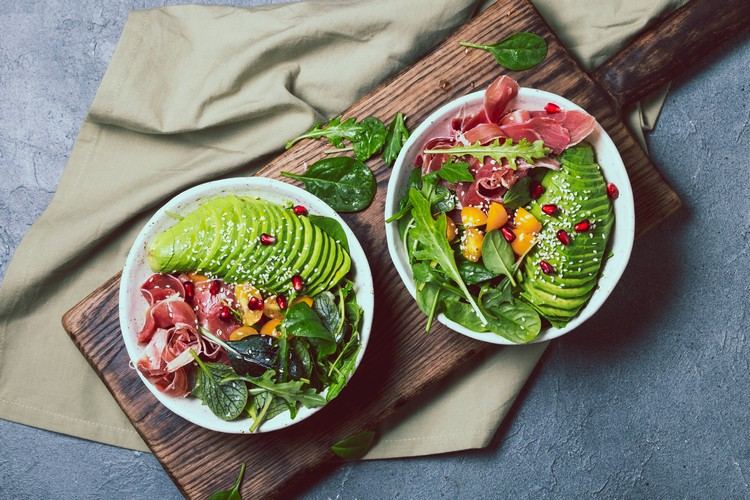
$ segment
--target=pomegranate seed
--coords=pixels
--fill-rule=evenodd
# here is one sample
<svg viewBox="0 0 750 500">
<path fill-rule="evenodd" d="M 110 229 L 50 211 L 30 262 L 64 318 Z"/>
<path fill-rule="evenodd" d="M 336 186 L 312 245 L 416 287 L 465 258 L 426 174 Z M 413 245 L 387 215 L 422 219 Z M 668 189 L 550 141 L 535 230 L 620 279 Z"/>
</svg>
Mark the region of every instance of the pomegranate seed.
<svg viewBox="0 0 750 500">
<path fill-rule="evenodd" d="M 283 295 L 278 295 L 276 299 L 277 304 L 281 310 L 286 309 L 288 304 L 287 298 Z"/>
<path fill-rule="evenodd" d="M 501 232 L 506 241 L 510 243 L 514 241 L 516 237 L 515 233 L 509 227 L 505 226 L 501 227 Z"/>
<path fill-rule="evenodd" d="M 584 219 L 574 225 L 574 230 L 579 233 L 588 232 L 591 226 L 590 222 L 588 219 Z"/>
<path fill-rule="evenodd" d="M 617 199 L 619 196 L 619 191 L 617 187 L 614 183 L 609 183 L 607 186 L 607 193 L 609 198 L 613 200 Z"/>
<path fill-rule="evenodd" d="M 216 295 L 220 292 L 221 288 L 221 282 L 218 280 L 212 280 L 209 285 L 209 293 L 212 295 Z"/>
<path fill-rule="evenodd" d="M 192 281 L 186 281 L 182 283 L 185 291 L 185 298 L 186 302 L 192 302 L 195 292 L 195 287 Z"/>
<path fill-rule="evenodd" d="M 564 245 L 566 246 L 570 244 L 570 238 L 568 234 L 565 230 L 562 229 L 557 231 L 557 237 L 560 242 Z"/>
<path fill-rule="evenodd" d="M 530 194 L 532 198 L 533 199 L 537 199 L 543 195 L 545 191 L 545 188 L 539 183 L 535 181 L 531 184 L 530 189 Z"/>
<path fill-rule="evenodd" d="M 275 237 L 271 235 L 266 233 L 262 233 L 260 237 L 260 241 L 262 245 L 267 246 L 274 244 L 276 242 L 276 238 Z"/>
<path fill-rule="evenodd" d="M 303 290 L 305 285 L 303 280 L 301 276 L 299 275 L 294 275 L 291 279 L 292 285 L 294 289 L 294 290 L 298 292 Z"/>
<path fill-rule="evenodd" d="M 555 114 L 560 112 L 561 108 L 557 105 L 553 103 L 548 103 L 544 108 L 545 111 L 550 114 Z"/>
<path fill-rule="evenodd" d="M 544 260 L 540 260 L 539 265 L 543 273 L 550 275 L 554 274 L 555 271 L 553 266 L 546 261 Z"/>
<path fill-rule="evenodd" d="M 257 297 L 250 297 L 248 301 L 248 309 L 252 311 L 256 311 L 261 310 L 264 308 L 264 301 Z"/>
<path fill-rule="evenodd" d="M 541 210 L 546 214 L 551 216 L 556 214 L 558 209 L 557 205 L 553 204 L 546 204 L 542 205 Z"/>
<path fill-rule="evenodd" d="M 228 322 L 233 321 L 234 317 L 233 316 L 232 310 L 227 306 L 223 306 L 220 311 L 219 314 L 219 319 L 225 322 Z"/>
<path fill-rule="evenodd" d="M 301 216 L 307 216 L 308 214 L 308 210 L 302 205 L 297 205 L 293 207 L 293 211 L 296 215 Z"/>
</svg>

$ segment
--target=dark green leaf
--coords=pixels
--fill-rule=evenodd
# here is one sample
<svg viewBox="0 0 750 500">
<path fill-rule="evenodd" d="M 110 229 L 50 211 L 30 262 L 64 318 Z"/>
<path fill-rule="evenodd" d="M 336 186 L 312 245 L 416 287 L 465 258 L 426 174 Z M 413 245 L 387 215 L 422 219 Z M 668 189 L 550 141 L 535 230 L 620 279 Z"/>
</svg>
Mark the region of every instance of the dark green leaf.
<svg viewBox="0 0 750 500">
<path fill-rule="evenodd" d="M 457 297 L 448 296 L 444 301 L 444 308 L 443 312 L 447 318 L 465 327 L 475 331 L 482 332 L 487 331 L 487 325 L 482 323 L 471 306 L 466 302 Z"/>
<path fill-rule="evenodd" d="M 245 463 L 242 463 L 240 469 L 239 473 L 231 489 L 229 490 L 222 490 L 214 492 L 210 495 L 209 500 L 242 500 L 239 490 L 244 476 L 245 470 Z"/>
<path fill-rule="evenodd" d="M 335 351 L 336 347 L 335 341 L 332 333 L 323 324 L 320 317 L 304 302 L 299 302 L 290 306 L 281 324 L 282 329 L 288 334 L 298 337 L 306 337 L 316 347 L 319 355 L 324 356 L 329 355 Z"/>
<path fill-rule="evenodd" d="M 499 275 L 504 275 L 510 280 L 511 284 L 515 285 L 515 280 L 513 276 L 515 264 L 515 255 L 510 244 L 506 240 L 499 230 L 494 230 L 487 233 L 484 238 L 482 245 L 482 262 L 487 269 Z"/>
<path fill-rule="evenodd" d="M 200 328 L 200 334 L 207 338 L 224 349 L 234 370 L 241 375 L 248 374 L 255 376 L 262 374 L 268 369 L 277 369 L 277 356 L 278 346 L 277 341 L 274 337 L 263 335 L 253 335 L 239 341 L 223 341 L 204 328 Z"/>
<path fill-rule="evenodd" d="M 368 166 L 361 161 L 348 157 L 333 157 L 320 160 L 308 167 L 304 174 L 300 175 L 288 172 L 282 172 L 283 176 L 303 182 L 307 190 L 320 198 L 338 212 L 354 212 L 362 210 L 368 207 L 374 198 L 377 186 L 375 178 Z"/>
<path fill-rule="evenodd" d="M 493 45 L 478 44 L 467 42 L 459 42 L 462 46 L 484 50 L 490 52 L 494 57 L 498 64 L 507 69 L 517 71 L 529 69 L 542 62 L 545 58 L 547 54 L 547 45 L 544 39 L 538 35 L 528 32 L 519 32 Z"/>
<path fill-rule="evenodd" d="M 503 303 L 497 306 L 486 308 L 490 314 L 488 326 L 489 330 L 513 342 L 520 343 L 526 343 L 534 339 L 539 333 L 541 329 L 541 320 L 538 313 L 529 305 L 524 302 L 518 300 L 512 303 Z"/>
<path fill-rule="evenodd" d="M 341 245 L 345 249 L 348 254 L 349 252 L 349 246 L 345 231 L 338 220 L 330 217 L 311 214 L 308 216 L 312 224 L 317 226 L 325 232 Z"/>
<path fill-rule="evenodd" d="M 325 327 L 326 327 L 334 338 L 337 336 L 342 322 L 342 318 L 339 311 L 339 308 L 336 303 L 335 297 L 330 291 L 325 291 L 315 296 L 313 306 L 314 311 L 320 318 Z"/>
<path fill-rule="evenodd" d="M 357 159 L 361 161 L 365 161 L 381 150 L 386 140 L 386 128 L 382 121 L 377 118 L 370 116 L 360 122 L 360 129 L 352 140 L 353 150 Z"/>
<path fill-rule="evenodd" d="M 225 420 L 234 420 L 244 411 L 248 398 L 248 389 L 244 382 L 237 380 L 223 382 L 225 378 L 236 376 L 236 372 L 229 366 L 221 363 L 204 362 L 191 350 L 198 367 L 192 393 L 206 404 L 215 415 Z"/>
<path fill-rule="evenodd" d="M 273 379 L 276 375 L 273 370 L 269 370 L 260 377 L 252 377 L 235 375 L 224 379 L 225 382 L 237 380 L 247 382 L 255 386 L 249 390 L 250 394 L 255 396 L 263 392 L 268 391 L 290 403 L 290 404 L 299 403 L 306 407 L 311 408 L 325 405 L 326 401 L 321 395 L 317 394 L 313 388 L 305 387 L 305 381 L 301 380 L 296 380 L 284 382 L 277 382 Z"/>
<path fill-rule="evenodd" d="M 341 440 L 331 446 L 331 451 L 336 455 L 343 459 L 350 460 L 358 459 L 364 457 L 372 447 L 375 441 L 376 433 L 372 431 L 362 431 Z"/>
<path fill-rule="evenodd" d="M 469 169 L 469 164 L 465 162 L 445 162 L 440 169 L 436 171 L 438 176 L 446 181 L 451 183 L 466 182 L 471 182 L 475 180 Z"/>
<path fill-rule="evenodd" d="M 316 124 L 310 130 L 296 138 L 287 142 L 286 149 L 289 149 L 292 145 L 298 141 L 306 138 L 315 139 L 326 138 L 334 146 L 342 149 L 344 140 L 353 140 L 361 130 L 361 127 L 353 116 L 341 122 L 341 117 L 335 117 L 325 124 Z"/>
<path fill-rule="evenodd" d="M 492 272 L 481 263 L 462 259 L 458 264 L 459 272 L 467 285 L 474 285 L 497 277 L 500 274 Z"/>
<path fill-rule="evenodd" d="M 528 204 L 531 200 L 530 191 L 530 177 L 524 177 L 516 182 L 505 194 L 503 197 L 503 203 L 506 208 L 512 210 Z"/>
<path fill-rule="evenodd" d="M 388 131 L 382 156 L 385 164 L 389 166 L 392 166 L 408 138 L 410 134 L 405 124 L 405 118 L 402 112 L 398 112 L 388 127 Z"/>
<path fill-rule="evenodd" d="M 483 285 L 479 295 L 480 303 L 487 309 L 491 310 L 492 308 L 504 303 L 514 302 L 513 301 L 512 291 L 509 280 L 505 279 L 495 287 L 488 284 Z"/>
<path fill-rule="evenodd" d="M 385 221 L 388 223 L 401 219 L 411 211 L 411 204 L 407 194 L 401 198 L 400 203 L 399 211 L 394 214 Z M 421 189 L 422 185 L 422 176 L 420 168 L 413 168 L 410 173 L 407 184 L 407 191 L 412 188 Z"/>
</svg>

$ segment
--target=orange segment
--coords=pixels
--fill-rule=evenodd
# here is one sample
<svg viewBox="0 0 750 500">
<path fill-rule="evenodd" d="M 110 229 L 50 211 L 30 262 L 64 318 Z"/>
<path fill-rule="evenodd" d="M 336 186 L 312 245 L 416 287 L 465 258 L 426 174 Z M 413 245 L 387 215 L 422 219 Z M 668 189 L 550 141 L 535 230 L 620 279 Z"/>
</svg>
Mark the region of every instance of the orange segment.
<svg viewBox="0 0 750 500">
<path fill-rule="evenodd" d="M 263 335 L 268 335 L 272 336 L 277 337 L 279 336 L 279 332 L 277 328 L 281 322 L 281 319 L 272 319 L 266 322 L 261 328 L 260 333 Z"/>
<path fill-rule="evenodd" d="M 511 246 L 515 254 L 518 256 L 524 255 L 530 249 L 534 242 L 535 234 L 528 233 L 515 231 L 516 237 L 512 243 L 511 241 Z"/>
<path fill-rule="evenodd" d="M 256 335 L 259 333 L 256 329 L 249 326 L 242 326 L 232 331 L 229 337 L 229 341 L 237 341 L 252 335 Z"/>
<path fill-rule="evenodd" d="M 462 224 L 466 227 L 477 227 L 486 224 L 487 220 L 487 216 L 481 209 L 474 207 L 468 206 L 462 208 L 461 212 L 461 216 Z"/>
<path fill-rule="evenodd" d="M 487 217 L 486 228 L 487 232 L 498 229 L 505 225 L 508 220 L 508 214 L 503 204 L 496 202 L 491 202 L 489 208 Z"/>
<path fill-rule="evenodd" d="M 449 242 L 451 242 L 456 238 L 457 232 L 456 226 L 455 224 L 450 218 L 446 217 L 446 235 Z"/>
<path fill-rule="evenodd" d="M 520 207 L 515 211 L 514 226 L 516 234 L 521 233 L 536 233 L 540 231 L 542 227 L 542 225 L 532 214 L 522 207 Z"/>
<path fill-rule="evenodd" d="M 201 274 L 195 273 L 188 273 L 187 275 L 189 279 L 195 283 L 206 281 L 209 279 L 205 276 Z"/>
<path fill-rule="evenodd" d="M 283 315 L 277 301 L 277 295 L 273 295 L 265 298 L 264 305 L 263 314 L 269 318 L 276 319 L 282 318 Z"/>
<path fill-rule="evenodd" d="M 480 230 L 472 227 L 466 229 L 461 241 L 461 250 L 464 257 L 472 262 L 476 262 L 481 258 L 482 246 L 484 235 Z"/>
<path fill-rule="evenodd" d="M 296 298 L 292 301 L 292 304 L 302 303 L 300 302 L 306 303 L 311 309 L 313 306 L 313 299 L 309 296 L 304 295 Z"/>
<path fill-rule="evenodd" d="M 262 310 L 250 310 L 248 306 L 248 302 L 251 297 L 262 299 L 261 293 L 252 285 L 248 283 L 243 284 L 239 284 L 235 286 L 235 297 L 240 306 L 242 311 L 243 323 L 246 325 L 251 326 L 258 322 L 261 319 L 263 312 Z"/>
</svg>

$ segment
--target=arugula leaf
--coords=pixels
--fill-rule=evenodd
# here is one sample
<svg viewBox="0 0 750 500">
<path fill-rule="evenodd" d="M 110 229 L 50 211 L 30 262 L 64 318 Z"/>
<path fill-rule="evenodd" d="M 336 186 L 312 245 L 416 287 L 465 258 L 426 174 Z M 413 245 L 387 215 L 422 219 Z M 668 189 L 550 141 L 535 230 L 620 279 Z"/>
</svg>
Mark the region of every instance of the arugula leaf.
<svg viewBox="0 0 750 500">
<path fill-rule="evenodd" d="M 414 236 L 425 248 L 432 258 L 449 278 L 455 282 L 482 321 L 486 321 L 483 315 L 466 286 L 458 270 L 453 251 L 447 239 L 446 232 L 446 215 L 441 212 L 436 221 L 432 216 L 431 209 L 428 199 L 419 191 L 413 188 L 409 192 L 409 197 L 413 206 L 412 213 L 416 224 L 413 230 Z"/>
<path fill-rule="evenodd" d="M 304 337 L 309 338 L 311 343 L 317 348 L 318 354 L 324 357 L 330 355 L 335 351 L 336 345 L 334 337 L 331 331 L 326 328 L 318 315 L 304 302 L 299 302 L 290 306 L 281 324 L 282 329 L 288 334 L 298 337 Z"/>
<path fill-rule="evenodd" d="M 239 490 L 244 477 L 245 469 L 246 465 L 242 462 L 239 473 L 233 484 L 232 488 L 229 490 L 222 490 L 214 492 L 210 495 L 209 500 L 242 500 Z"/>
<path fill-rule="evenodd" d="M 348 140 L 351 144 L 357 159 L 364 161 L 380 151 L 385 142 L 386 132 L 385 126 L 382 121 L 374 117 L 367 117 L 359 123 L 353 116 L 343 121 L 340 117 L 336 117 L 325 124 L 317 124 L 307 132 L 287 142 L 286 149 L 288 149 L 298 141 L 304 139 L 316 139 L 325 138 L 336 148 L 344 148 L 344 141 Z"/>
<path fill-rule="evenodd" d="M 228 377 L 238 376 L 230 366 L 220 363 L 203 362 L 191 348 L 190 352 L 198 365 L 192 394 L 202 400 L 216 416 L 228 421 L 236 419 L 244 410 L 248 399 L 248 388 L 241 380 L 223 381 Z"/>
<path fill-rule="evenodd" d="M 510 280 L 511 284 L 515 286 L 516 282 L 513 276 L 515 264 L 515 255 L 510 244 L 504 238 L 500 231 L 496 230 L 492 230 L 486 234 L 482 243 L 482 260 L 485 266 L 489 271 L 506 276 Z"/>
<path fill-rule="evenodd" d="M 492 54 L 499 65 L 507 69 L 516 71 L 529 69 L 540 63 L 546 58 L 547 52 L 547 45 L 544 39 L 540 36 L 534 33 L 526 32 L 520 32 L 514 34 L 495 44 L 491 45 L 479 44 L 462 41 L 459 45 L 466 47 L 484 50 Z"/>
<path fill-rule="evenodd" d="M 542 158 L 548 155 L 550 151 L 544 144 L 542 140 L 537 140 L 532 143 L 525 139 L 521 139 L 518 143 L 514 144 L 511 138 L 506 138 L 502 144 L 499 138 L 486 145 L 482 145 L 478 143 L 468 146 L 459 145 L 448 148 L 424 150 L 424 154 L 449 154 L 457 156 L 469 155 L 476 158 L 481 162 L 487 156 L 495 160 L 500 164 L 504 158 L 508 161 L 508 166 L 513 169 L 517 169 L 517 159 L 522 159 L 529 163 L 533 163 L 535 159 Z"/>
<path fill-rule="evenodd" d="M 374 117 L 370 116 L 360 122 L 360 129 L 351 140 L 355 156 L 358 160 L 365 161 L 381 150 L 386 140 L 386 128 L 382 121 Z"/>
<path fill-rule="evenodd" d="M 373 201 L 377 187 L 375 178 L 369 167 L 361 161 L 348 157 L 333 157 L 320 160 L 309 166 L 303 175 L 283 171 L 280 175 L 303 182 L 307 190 L 320 198 L 338 212 L 356 212 L 367 208 Z"/>
<path fill-rule="evenodd" d="M 525 205 L 531 201 L 530 188 L 530 183 L 531 179 L 528 177 L 524 177 L 519 180 L 507 191 L 503 197 L 503 205 L 508 209 L 515 209 Z"/>
<path fill-rule="evenodd" d="M 274 397 L 273 393 L 267 391 L 263 391 L 253 397 L 252 402 L 247 410 L 248 416 L 253 422 L 249 430 L 253 434 L 260 426 L 264 422 L 271 419 L 289 409 L 287 403 L 282 399 Z"/>
<path fill-rule="evenodd" d="M 363 431 L 347 437 L 333 444 L 330 449 L 333 453 L 341 458 L 348 460 L 363 458 L 372 447 L 375 441 L 376 433 L 372 431 Z"/>
<path fill-rule="evenodd" d="M 314 388 L 310 387 L 304 388 L 306 382 L 302 380 L 296 380 L 284 382 L 277 382 L 273 379 L 276 375 L 274 370 L 269 370 L 260 377 L 252 377 L 235 375 L 225 378 L 222 382 L 244 381 L 255 386 L 249 390 L 249 393 L 254 396 L 267 391 L 291 404 L 299 403 L 306 407 L 311 408 L 317 407 L 325 405 L 326 401 L 321 395 L 317 394 Z"/>
<path fill-rule="evenodd" d="M 448 182 L 454 183 L 463 182 L 471 182 L 475 180 L 469 169 L 469 164 L 466 162 L 445 162 L 436 172 L 438 176 Z"/>
<path fill-rule="evenodd" d="M 336 241 L 349 253 L 349 246 L 345 231 L 338 220 L 330 217 L 311 214 L 307 216 L 312 224 L 317 226 Z"/>
<path fill-rule="evenodd" d="M 405 124 L 405 116 L 399 111 L 389 125 L 382 156 L 385 164 L 389 166 L 393 165 L 410 134 L 408 129 Z"/>
</svg>

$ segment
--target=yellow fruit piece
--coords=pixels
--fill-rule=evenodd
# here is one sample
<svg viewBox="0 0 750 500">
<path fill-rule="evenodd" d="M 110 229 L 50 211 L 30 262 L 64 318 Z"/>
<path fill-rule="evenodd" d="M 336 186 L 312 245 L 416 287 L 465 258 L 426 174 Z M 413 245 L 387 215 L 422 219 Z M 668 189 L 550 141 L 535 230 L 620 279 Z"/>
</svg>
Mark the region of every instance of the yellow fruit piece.
<svg viewBox="0 0 750 500">
<path fill-rule="evenodd" d="M 278 325 L 281 323 L 281 319 L 272 319 L 268 321 L 261 327 L 260 334 L 264 335 L 268 335 L 278 337 L 279 333 L 277 329 Z"/>
<path fill-rule="evenodd" d="M 465 230 L 462 238 L 461 249 L 463 255 L 468 261 L 477 262 L 481 257 L 484 234 L 476 228 L 470 227 Z"/>
<path fill-rule="evenodd" d="M 468 206 L 461 209 L 461 216 L 462 224 L 466 227 L 476 227 L 481 226 L 486 224 L 487 220 L 487 216 L 481 209 L 474 207 Z"/>
<path fill-rule="evenodd" d="M 511 246 L 514 252 L 518 256 L 523 255 L 533 246 L 536 234 L 531 233 L 514 231 L 516 237 L 512 243 L 511 241 Z"/>
<path fill-rule="evenodd" d="M 519 233 L 536 233 L 540 231 L 542 227 L 542 225 L 532 214 L 522 207 L 520 207 L 515 211 L 514 224 L 515 232 L 518 236 Z"/>
<path fill-rule="evenodd" d="M 262 300 L 261 293 L 252 285 L 248 283 L 236 285 L 234 290 L 236 300 L 240 305 L 242 312 L 243 323 L 246 325 L 251 326 L 257 323 L 261 318 L 263 314 L 263 310 L 250 310 L 248 306 L 248 302 L 251 297 L 255 297 Z"/>
<path fill-rule="evenodd" d="M 489 208 L 487 217 L 486 228 L 485 228 L 487 232 L 498 229 L 505 225 L 508 220 L 508 214 L 503 204 L 496 202 L 491 202 Z"/>
<path fill-rule="evenodd" d="M 248 326 L 242 326 L 232 331 L 229 337 L 229 341 L 235 341 L 240 340 L 249 336 L 256 335 L 259 333 L 255 328 Z"/>
<path fill-rule="evenodd" d="M 455 224 L 450 218 L 446 217 L 446 235 L 449 242 L 451 242 L 456 238 L 457 232 L 456 226 Z"/>
<path fill-rule="evenodd" d="M 206 281 L 209 279 L 207 277 L 201 274 L 195 273 L 188 273 L 187 276 L 192 282 L 196 283 Z"/>
<path fill-rule="evenodd" d="M 303 302 L 306 303 L 311 309 L 313 306 L 313 299 L 308 296 L 304 295 L 296 298 L 292 301 L 292 304 L 295 304 Z"/>
<path fill-rule="evenodd" d="M 278 319 L 283 317 L 281 310 L 277 302 L 277 296 L 273 295 L 265 299 L 264 304 L 263 314 L 269 318 L 274 319 Z"/>
</svg>

